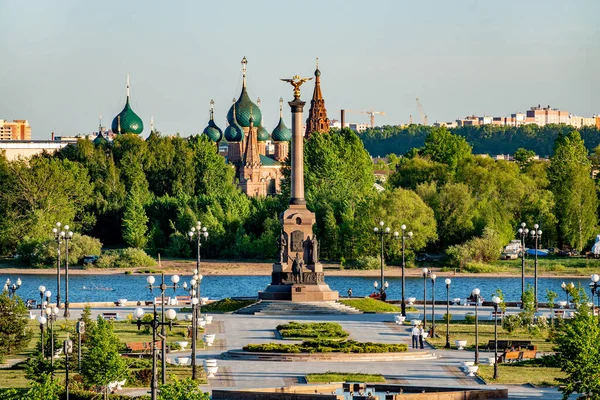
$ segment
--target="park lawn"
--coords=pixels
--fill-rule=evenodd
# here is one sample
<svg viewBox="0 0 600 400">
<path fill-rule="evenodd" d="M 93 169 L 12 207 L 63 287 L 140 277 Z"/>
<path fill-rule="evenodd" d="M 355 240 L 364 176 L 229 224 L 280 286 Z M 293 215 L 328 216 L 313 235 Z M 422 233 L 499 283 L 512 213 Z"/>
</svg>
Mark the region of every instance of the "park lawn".
<svg viewBox="0 0 600 400">
<path fill-rule="evenodd" d="M 557 276 L 566 275 L 589 276 L 600 268 L 600 259 L 588 259 L 584 256 L 574 257 L 567 257 L 549 256 L 547 257 L 538 257 L 538 273 L 542 273 L 546 275 L 555 275 Z M 521 268 L 521 259 L 514 260 L 499 260 L 491 264 L 495 267 L 502 267 L 520 274 Z M 534 267 L 534 262 L 532 257 L 526 258 L 526 273 L 533 273 Z"/>
<path fill-rule="evenodd" d="M 250 305 L 256 303 L 256 300 L 239 300 L 228 298 L 226 298 L 221 300 L 210 303 L 201 307 L 201 311 L 204 313 L 228 313 L 233 312 Z"/>
<path fill-rule="evenodd" d="M 364 312 L 382 313 L 391 312 L 401 312 L 401 307 L 387 303 L 382 301 L 367 297 L 364 298 L 354 299 L 340 299 L 339 302 L 343 304 L 357 309 Z"/>
<path fill-rule="evenodd" d="M 328 322 L 318 323 L 303 323 L 291 321 L 287 324 L 278 325 L 277 329 L 282 338 L 290 340 L 315 339 L 345 339 L 349 333 L 343 330 L 340 324 Z"/>
<path fill-rule="evenodd" d="M 499 323 L 498 328 L 498 340 L 530 340 L 532 344 L 537 346 L 537 351 L 552 351 L 553 345 L 551 342 L 547 341 L 548 331 L 542 331 L 541 336 L 536 337 L 532 337 L 526 329 L 520 328 L 516 330 L 513 334 L 510 334 L 502 328 Z M 474 351 L 475 333 L 475 324 L 455 323 L 451 323 L 450 328 L 450 340 L 451 348 L 456 349 L 455 340 L 467 340 L 467 348 Z M 479 341 L 480 351 L 482 346 L 487 346 L 489 340 L 494 340 L 494 329 L 493 322 L 483 323 L 479 321 Z M 440 337 L 434 338 L 427 338 L 426 341 L 438 348 L 444 348 L 446 341 L 446 324 L 442 323 L 436 322 L 436 334 Z"/>
<path fill-rule="evenodd" d="M 385 379 L 383 375 L 377 374 L 353 373 L 349 373 L 331 372 L 329 371 L 325 373 L 315 373 L 309 374 L 305 376 L 307 383 L 317 383 L 340 382 L 358 382 L 362 383 L 366 382 L 371 383 L 384 383 Z"/>
<path fill-rule="evenodd" d="M 0 369 L 0 388 L 29 388 L 32 382 L 25 378 L 25 371 L 22 369 Z"/>
<path fill-rule="evenodd" d="M 480 365 L 478 375 L 485 380 L 488 384 L 492 383 L 497 384 L 531 384 L 543 386 L 556 386 L 560 383 L 556 382 L 556 378 L 563 378 L 566 376 L 559 368 L 535 366 L 526 366 L 506 364 L 499 364 L 498 368 L 498 380 L 493 380 L 493 373 L 494 367 L 487 365 Z"/>
</svg>

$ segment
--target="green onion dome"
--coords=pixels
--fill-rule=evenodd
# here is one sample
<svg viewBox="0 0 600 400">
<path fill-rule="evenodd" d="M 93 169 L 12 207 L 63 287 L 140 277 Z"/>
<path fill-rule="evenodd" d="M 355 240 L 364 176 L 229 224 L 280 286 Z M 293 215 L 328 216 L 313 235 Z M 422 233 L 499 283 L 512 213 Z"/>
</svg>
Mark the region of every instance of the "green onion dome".
<svg viewBox="0 0 600 400">
<path fill-rule="evenodd" d="M 281 116 L 279 122 L 279 123 L 272 133 L 272 140 L 280 142 L 287 141 L 287 142 L 291 141 L 292 137 L 292 133 L 285 125 Z"/>
<path fill-rule="evenodd" d="M 211 119 L 208 124 L 208 126 L 204 129 L 203 134 L 204 134 L 209 137 L 210 140 L 214 142 L 218 142 L 222 140 L 223 136 L 223 132 L 222 131 L 215 123 L 213 119 Z"/>
<path fill-rule="evenodd" d="M 96 138 L 93 140 L 93 144 L 97 145 L 102 144 L 104 144 L 108 142 L 105 137 L 101 134 L 98 134 Z"/>
<path fill-rule="evenodd" d="M 260 141 L 264 141 L 268 140 L 270 136 L 268 132 L 263 126 L 259 126 L 257 130 L 257 140 Z"/>
<path fill-rule="evenodd" d="M 250 127 L 250 118 L 252 117 L 255 126 L 261 126 L 262 115 L 258 106 L 251 101 L 244 84 L 239 98 L 235 103 L 237 123 L 243 127 Z M 227 120 L 231 126 L 233 123 L 233 105 L 227 115 Z"/>
<path fill-rule="evenodd" d="M 243 141 L 244 137 L 244 132 L 242 127 L 238 124 L 237 119 L 232 118 L 229 126 L 225 130 L 224 134 L 225 138 L 229 142 L 239 142 Z M 236 109 L 236 104 L 234 103 L 232 107 L 233 111 L 231 112 L 235 115 L 237 114 Z"/>
<path fill-rule="evenodd" d="M 112 124 L 112 129 L 113 133 L 128 134 L 128 133 L 137 134 L 141 134 L 143 130 L 143 123 L 140 117 L 132 110 L 130 106 L 129 97 L 127 97 L 126 105 L 122 111 L 113 119 Z"/>
</svg>

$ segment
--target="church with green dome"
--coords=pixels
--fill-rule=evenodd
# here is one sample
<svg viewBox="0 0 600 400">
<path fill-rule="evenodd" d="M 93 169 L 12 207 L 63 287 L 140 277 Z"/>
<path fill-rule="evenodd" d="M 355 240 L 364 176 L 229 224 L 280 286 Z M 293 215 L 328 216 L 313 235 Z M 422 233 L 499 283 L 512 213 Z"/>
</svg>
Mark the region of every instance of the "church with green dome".
<svg viewBox="0 0 600 400">
<path fill-rule="evenodd" d="M 113 119 L 111 129 L 114 134 L 141 134 L 143 130 L 143 123 L 141 119 L 132 109 L 130 105 L 130 88 L 129 75 L 127 76 L 126 99 L 126 103 L 122 111 Z"/>
<path fill-rule="evenodd" d="M 243 76 L 241 93 L 237 99 L 234 98 L 232 104 L 227 113 L 227 126 L 223 133 L 214 121 L 214 103 L 211 99 L 210 119 L 203 133 L 219 147 L 220 142 L 224 139 L 227 144 L 226 159 L 235 167 L 236 177 L 242 190 L 249 196 L 265 196 L 279 193 L 283 179 L 282 170 L 282 163 L 288 156 L 292 135 L 290 130 L 284 124 L 282 114 L 283 100 L 280 98 L 280 121 L 271 134 L 265 127 L 260 107 L 260 98 L 255 104 L 249 96 L 246 81 L 247 60 L 245 56 L 242 61 L 242 70 Z M 266 146 L 269 141 L 273 142 L 271 146 Z"/>
</svg>

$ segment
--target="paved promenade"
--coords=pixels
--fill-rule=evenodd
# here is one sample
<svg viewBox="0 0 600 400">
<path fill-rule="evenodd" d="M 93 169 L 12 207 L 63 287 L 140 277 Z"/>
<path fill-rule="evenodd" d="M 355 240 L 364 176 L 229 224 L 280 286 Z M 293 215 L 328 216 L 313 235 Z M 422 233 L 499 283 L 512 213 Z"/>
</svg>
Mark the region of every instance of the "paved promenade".
<svg viewBox="0 0 600 400">
<path fill-rule="evenodd" d="M 245 388 L 274 387 L 292 385 L 304 382 L 303 376 L 309 373 L 333 371 L 338 372 L 363 372 L 383 374 L 390 383 L 456 386 L 472 386 L 485 385 L 479 379 L 468 376 L 459 369 L 460 361 L 472 361 L 474 352 L 453 350 L 452 351 L 428 349 L 439 358 L 377 362 L 286 362 L 233 360 L 219 359 L 219 371 L 215 378 L 211 379 L 205 390 L 216 388 Z M 229 350 L 240 349 L 246 344 L 253 343 L 284 342 L 276 338 L 275 327 L 279 324 L 291 321 L 316 322 L 330 321 L 340 323 L 353 340 L 389 343 L 406 343 L 410 346 L 409 326 L 399 326 L 394 323 L 394 314 L 374 314 L 307 316 L 256 316 L 225 314 L 216 314 L 212 324 L 207 327 L 207 333 L 216 333 L 215 346 L 198 352 L 198 363 L 207 358 L 221 358 L 221 354 Z M 525 386 L 508 386 L 511 399 L 558 399 L 563 398 L 556 389 L 536 388 Z M 474 307 L 452 306 L 450 311 L 458 320 L 466 313 L 474 312 Z M 490 320 L 491 307 L 480 307 L 480 320 Z M 134 309 L 113 308 L 109 311 L 117 311 L 122 319 Z M 446 311 L 444 307 L 436 306 L 436 319 L 440 319 Z M 189 351 L 173 353 L 169 357 L 190 355 Z M 78 317 L 78 310 L 73 310 L 73 317 Z M 518 312 L 518 309 L 509 309 L 508 312 Z M 109 310 L 96 310 L 94 314 Z M 428 308 L 428 315 L 432 311 Z"/>
</svg>

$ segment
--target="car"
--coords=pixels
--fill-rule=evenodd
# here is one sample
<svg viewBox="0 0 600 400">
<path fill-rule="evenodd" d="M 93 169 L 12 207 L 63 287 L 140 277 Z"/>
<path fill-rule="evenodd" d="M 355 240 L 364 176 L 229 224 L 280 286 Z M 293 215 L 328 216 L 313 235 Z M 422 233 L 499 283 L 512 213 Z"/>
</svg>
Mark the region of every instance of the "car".
<svg viewBox="0 0 600 400">
<path fill-rule="evenodd" d="M 83 259 L 83 264 L 93 264 L 98 260 L 99 256 L 95 255 L 85 255 Z"/>
</svg>

